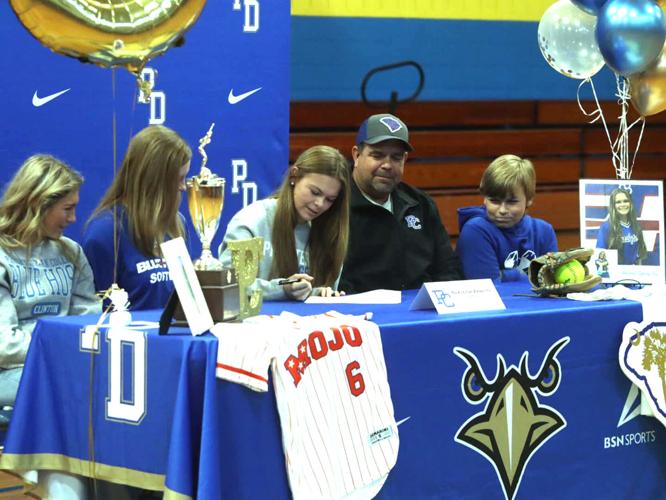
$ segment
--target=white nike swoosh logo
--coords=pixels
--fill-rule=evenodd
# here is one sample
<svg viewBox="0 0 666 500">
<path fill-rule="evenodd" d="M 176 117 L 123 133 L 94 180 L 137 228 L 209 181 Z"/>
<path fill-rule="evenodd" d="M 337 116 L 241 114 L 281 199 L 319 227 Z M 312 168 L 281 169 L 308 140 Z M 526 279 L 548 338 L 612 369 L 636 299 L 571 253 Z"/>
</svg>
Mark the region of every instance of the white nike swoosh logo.
<svg viewBox="0 0 666 500">
<path fill-rule="evenodd" d="M 396 421 L 396 426 L 399 426 L 410 419 L 412 417 L 410 416 L 409 416 L 405 418 L 397 422 Z"/>
<path fill-rule="evenodd" d="M 239 95 L 234 95 L 233 90 L 234 89 L 231 89 L 228 96 L 228 100 L 229 104 L 236 104 L 262 89 L 262 87 L 260 87 L 253 90 L 244 93 Z"/>
<path fill-rule="evenodd" d="M 37 95 L 37 91 L 35 91 L 32 99 L 32 103 L 34 107 L 39 107 L 44 105 L 70 90 L 70 88 L 57 92 L 41 98 Z"/>
</svg>

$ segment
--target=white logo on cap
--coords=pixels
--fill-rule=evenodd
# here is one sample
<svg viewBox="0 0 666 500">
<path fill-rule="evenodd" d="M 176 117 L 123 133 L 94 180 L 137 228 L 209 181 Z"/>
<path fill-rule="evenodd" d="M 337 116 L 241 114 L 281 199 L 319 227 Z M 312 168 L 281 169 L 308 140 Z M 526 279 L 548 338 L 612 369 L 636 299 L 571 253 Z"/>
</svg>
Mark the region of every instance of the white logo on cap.
<svg viewBox="0 0 666 500">
<path fill-rule="evenodd" d="M 382 117 L 379 121 L 387 127 L 391 133 L 395 133 L 396 132 L 402 128 L 402 124 L 397 120 L 392 117 L 388 116 L 386 117 Z"/>
</svg>

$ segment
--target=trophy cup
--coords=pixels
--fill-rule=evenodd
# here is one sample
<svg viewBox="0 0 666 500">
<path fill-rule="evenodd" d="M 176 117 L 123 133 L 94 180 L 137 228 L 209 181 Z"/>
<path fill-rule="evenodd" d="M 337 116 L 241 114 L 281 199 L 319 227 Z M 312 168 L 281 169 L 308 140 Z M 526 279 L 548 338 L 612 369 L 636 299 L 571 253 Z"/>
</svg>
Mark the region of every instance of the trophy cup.
<svg viewBox="0 0 666 500">
<path fill-rule="evenodd" d="M 186 181 L 189 212 L 194 226 L 202 244 L 202 254 L 193 264 L 199 282 L 208 308 L 215 322 L 238 321 L 259 313 L 262 303 L 262 292 L 251 288 L 256 278 L 263 248 L 263 238 L 257 238 L 228 242 L 232 253 L 232 268 L 224 268 L 221 262 L 214 257 L 210 249 L 213 238 L 218 228 L 224 201 L 224 192 L 225 180 L 213 173 L 206 167 L 207 155 L 204 149 L 211 141 L 214 122 L 205 136 L 200 139 L 199 151 L 203 159 L 200 173 Z M 166 333 L 173 317 L 177 326 L 188 324 L 176 294 L 172 294 L 160 321 L 160 334 Z"/>
<path fill-rule="evenodd" d="M 202 245 L 202 254 L 194 263 L 195 270 L 222 270 L 222 264 L 214 258 L 210 249 L 212 241 L 217 230 L 224 202 L 225 179 L 218 176 L 206 167 L 208 157 L 204 149 L 206 145 L 210 143 L 214 126 L 214 122 L 205 136 L 201 138 L 198 150 L 203 158 L 201 169 L 199 174 L 187 180 L 186 185 L 189 211 L 194 226 Z"/>
<path fill-rule="evenodd" d="M 214 257 L 211 251 L 211 244 L 219 225 L 220 217 L 224 202 L 224 194 L 225 180 L 213 173 L 206 166 L 208 157 L 204 149 L 211 141 L 214 126 L 214 122 L 204 137 L 200 138 L 198 150 L 203 158 L 200 173 L 186 181 L 189 212 L 195 229 L 202 245 L 202 254 L 193 264 L 208 307 L 215 322 L 238 320 L 240 315 L 240 294 L 236 274 L 233 268 L 224 268 L 219 260 Z M 185 320 L 183 310 L 178 305 L 174 314 L 177 325 Z"/>
</svg>

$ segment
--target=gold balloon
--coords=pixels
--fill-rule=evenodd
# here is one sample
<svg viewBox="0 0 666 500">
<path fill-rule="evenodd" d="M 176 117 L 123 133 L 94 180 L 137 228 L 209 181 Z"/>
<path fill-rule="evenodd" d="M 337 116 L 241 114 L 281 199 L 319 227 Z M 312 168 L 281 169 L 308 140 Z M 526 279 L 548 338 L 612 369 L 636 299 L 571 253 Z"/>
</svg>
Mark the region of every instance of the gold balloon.
<svg viewBox="0 0 666 500">
<path fill-rule="evenodd" d="M 665 44 L 659 57 L 654 63 L 643 72 L 632 75 L 628 78 L 630 85 L 631 102 L 636 111 L 643 116 L 648 116 L 656 114 L 666 109 L 666 44 Z M 666 0 L 658 0 L 658 3 L 664 11 L 666 4 Z"/>
<path fill-rule="evenodd" d="M 148 60 L 164 52 L 180 40 L 182 36 L 197 20 L 207 0 L 10 0 L 11 6 L 24 26 L 43 44 L 56 52 L 105 67 L 125 67 L 137 74 Z"/>
<path fill-rule="evenodd" d="M 631 102 L 636 111 L 643 116 L 649 116 L 660 112 L 666 109 L 666 44 L 655 64 L 654 63 L 643 72 L 632 75 L 628 78 L 630 85 Z"/>
</svg>

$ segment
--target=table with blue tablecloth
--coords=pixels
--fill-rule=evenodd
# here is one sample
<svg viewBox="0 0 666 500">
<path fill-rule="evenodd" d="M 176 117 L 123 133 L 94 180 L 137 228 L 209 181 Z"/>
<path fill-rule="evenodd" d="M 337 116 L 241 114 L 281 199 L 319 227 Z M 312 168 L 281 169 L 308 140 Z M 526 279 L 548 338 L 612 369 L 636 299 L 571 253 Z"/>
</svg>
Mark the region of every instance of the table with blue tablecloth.
<svg viewBox="0 0 666 500">
<path fill-rule="evenodd" d="M 401 305 L 309 304 L 280 302 L 265 303 L 262 312 L 275 315 L 284 310 L 303 315 L 322 313 L 332 309 L 351 314 L 373 313 L 373 320 L 379 325 L 400 439 L 399 458 L 378 498 L 663 498 L 666 487 L 666 432 L 656 419 L 640 415 L 640 396 L 618 368 L 618 349 L 624 324 L 642 319 L 641 304 L 629 301 L 591 303 L 523 296 L 530 291 L 522 283 L 497 286 L 507 310 L 438 316 L 434 310 L 409 311 L 415 291 L 404 292 Z M 112 339 L 103 327 L 97 346 L 86 345 L 82 328 L 96 322 L 95 316 L 42 319 L 35 330 L 0 466 L 18 469 L 58 469 L 165 492 L 165 498 L 289 498 L 289 489 L 273 392 L 259 393 L 215 378 L 217 339 L 209 333 L 195 338 L 185 329 L 172 328 L 167 336 L 159 336 L 156 325 L 138 324 L 133 335 Z M 133 312 L 134 321 L 157 322 L 160 311 Z"/>
</svg>

